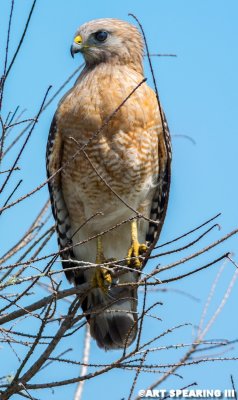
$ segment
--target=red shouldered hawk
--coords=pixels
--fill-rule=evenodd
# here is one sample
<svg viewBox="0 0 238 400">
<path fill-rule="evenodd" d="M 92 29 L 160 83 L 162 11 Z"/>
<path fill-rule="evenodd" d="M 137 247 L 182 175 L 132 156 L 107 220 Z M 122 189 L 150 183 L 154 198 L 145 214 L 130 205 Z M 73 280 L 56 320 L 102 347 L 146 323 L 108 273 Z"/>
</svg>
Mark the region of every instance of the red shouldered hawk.
<svg viewBox="0 0 238 400">
<path fill-rule="evenodd" d="M 138 87 L 121 107 L 122 103 L 139 84 L 143 79 L 143 39 L 137 28 L 129 23 L 115 19 L 97 19 L 84 24 L 77 30 L 71 50 L 72 55 L 81 51 L 85 60 L 85 67 L 73 87 L 61 100 L 51 125 L 47 149 L 47 164 L 48 178 L 60 168 L 60 172 L 48 183 L 53 211 L 57 229 L 59 246 L 61 250 L 72 245 L 72 250 L 61 253 L 67 278 L 77 286 L 89 281 L 91 288 L 81 306 L 87 315 L 92 337 L 96 339 L 98 345 L 105 349 L 117 349 L 131 344 L 136 337 L 137 327 L 137 291 L 135 287 L 125 285 L 118 288 L 117 283 L 129 283 L 138 281 L 139 271 L 142 266 L 140 255 L 145 253 L 149 255 L 158 239 L 164 220 L 168 201 L 170 177 L 170 137 L 165 118 L 161 119 L 158 103 L 154 91 L 145 83 Z M 95 264 L 102 264 L 108 260 L 117 260 L 124 272 L 116 274 L 116 267 L 112 264 L 110 268 L 96 267 Z M 78 270 L 67 269 L 78 265 Z M 84 268 L 87 263 L 93 266 Z M 86 240 L 96 235 L 93 240 Z"/>
</svg>

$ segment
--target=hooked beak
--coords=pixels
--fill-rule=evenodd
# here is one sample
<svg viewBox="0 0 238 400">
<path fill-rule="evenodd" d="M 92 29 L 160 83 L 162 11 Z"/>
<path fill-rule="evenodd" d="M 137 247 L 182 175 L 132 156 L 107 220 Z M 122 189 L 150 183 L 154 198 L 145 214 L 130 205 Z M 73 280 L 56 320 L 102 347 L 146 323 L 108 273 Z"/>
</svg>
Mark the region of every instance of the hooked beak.
<svg viewBox="0 0 238 400">
<path fill-rule="evenodd" d="M 82 50 L 82 46 L 80 45 L 78 45 L 74 43 L 74 45 L 73 43 L 70 49 L 71 56 L 74 58 L 74 55 Z"/>
<path fill-rule="evenodd" d="M 82 51 L 83 47 L 82 43 L 83 41 L 81 36 L 79 35 L 77 35 L 74 39 L 74 41 L 72 45 L 70 50 L 71 54 L 71 55 L 74 59 L 74 54 L 79 52 Z"/>
</svg>

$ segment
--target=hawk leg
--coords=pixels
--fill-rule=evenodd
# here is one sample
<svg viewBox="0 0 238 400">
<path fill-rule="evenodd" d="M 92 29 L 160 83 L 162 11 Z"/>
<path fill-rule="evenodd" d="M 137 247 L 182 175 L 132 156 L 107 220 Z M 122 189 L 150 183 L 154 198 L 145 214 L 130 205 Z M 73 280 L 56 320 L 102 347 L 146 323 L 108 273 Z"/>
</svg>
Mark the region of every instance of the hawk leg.
<svg viewBox="0 0 238 400">
<path fill-rule="evenodd" d="M 99 288 L 105 292 L 107 292 L 108 289 L 112 282 L 112 278 L 111 274 L 108 270 L 108 269 L 101 267 L 97 267 L 94 274 L 92 282 L 93 287 L 95 287 Z M 97 247 L 96 264 L 102 264 L 106 262 L 106 260 L 103 253 L 102 238 L 99 236 L 97 239 Z"/>
<path fill-rule="evenodd" d="M 147 248 L 147 244 L 140 244 L 138 240 L 138 233 L 137 222 L 138 221 L 134 220 L 131 223 L 131 246 L 128 251 L 127 256 L 127 265 L 133 268 L 135 268 L 140 269 L 141 265 L 142 264 L 139 256 L 146 252 Z"/>
</svg>

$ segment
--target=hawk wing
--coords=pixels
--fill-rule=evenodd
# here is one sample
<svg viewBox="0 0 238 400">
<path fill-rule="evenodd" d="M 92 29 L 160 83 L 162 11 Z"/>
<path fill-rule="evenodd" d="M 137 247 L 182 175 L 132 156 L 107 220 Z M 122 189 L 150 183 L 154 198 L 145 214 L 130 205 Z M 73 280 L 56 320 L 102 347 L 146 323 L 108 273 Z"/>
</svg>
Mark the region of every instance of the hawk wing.
<svg viewBox="0 0 238 400">
<path fill-rule="evenodd" d="M 156 190 L 151 204 L 150 219 L 159 222 L 157 223 L 150 222 L 149 224 L 148 231 L 146 236 L 146 240 L 148 243 L 148 250 L 145 256 L 143 267 L 145 266 L 148 260 L 150 255 L 156 244 L 159 238 L 163 225 L 166 214 L 168 204 L 171 176 L 171 165 L 172 157 L 171 142 L 171 138 L 167 121 L 164 112 L 162 116 L 163 120 L 163 134 L 161 139 L 158 144 L 159 164 L 159 174 L 158 179 L 157 190 Z"/>
<path fill-rule="evenodd" d="M 56 175 L 51 179 L 49 180 L 48 185 L 53 215 L 55 220 L 59 248 L 62 250 L 72 245 L 69 214 L 66 206 L 61 188 L 61 170 L 62 164 L 63 142 L 61 133 L 57 130 L 57 120 L 55 115 L 52 121 L 49 133 L 46 152 L 46 167 L 48 180 L 52 175 Z M 61 258 L 66 261 L 63 264 L 67 278 L 70 282 L 74 276 L 73 272 L 66 269 L 70 267 L 75 267 L 75 264 L 65 260 L 74 259 L 73 250 L 67 250 L 61 253 Z"/>
</svg>

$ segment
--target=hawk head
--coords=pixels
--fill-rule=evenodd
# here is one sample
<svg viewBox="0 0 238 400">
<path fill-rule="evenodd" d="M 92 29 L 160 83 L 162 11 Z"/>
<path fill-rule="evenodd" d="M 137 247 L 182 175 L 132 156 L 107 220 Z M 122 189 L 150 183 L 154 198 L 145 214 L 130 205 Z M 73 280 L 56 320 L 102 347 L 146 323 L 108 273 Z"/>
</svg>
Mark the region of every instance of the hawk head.
<svg viewBox="0 0 238 400">
<path fill-rule="evenodd" d="M 85 58 L 86 64 L 91 65 L 97 64 L 103 62 L 109 62 L 115 64 L 142 64 L 143 50 L 143 40 L 141 35 L 137 28 L 131 24 L 121 20 L 110 18 L 99 19 L 88 22 L 81 26 L 77 31 L 74 38 L 74 41 L 71 47 L 71 53 L 73 57 L 75 53 L 81 52 Z"/>
</svg>

